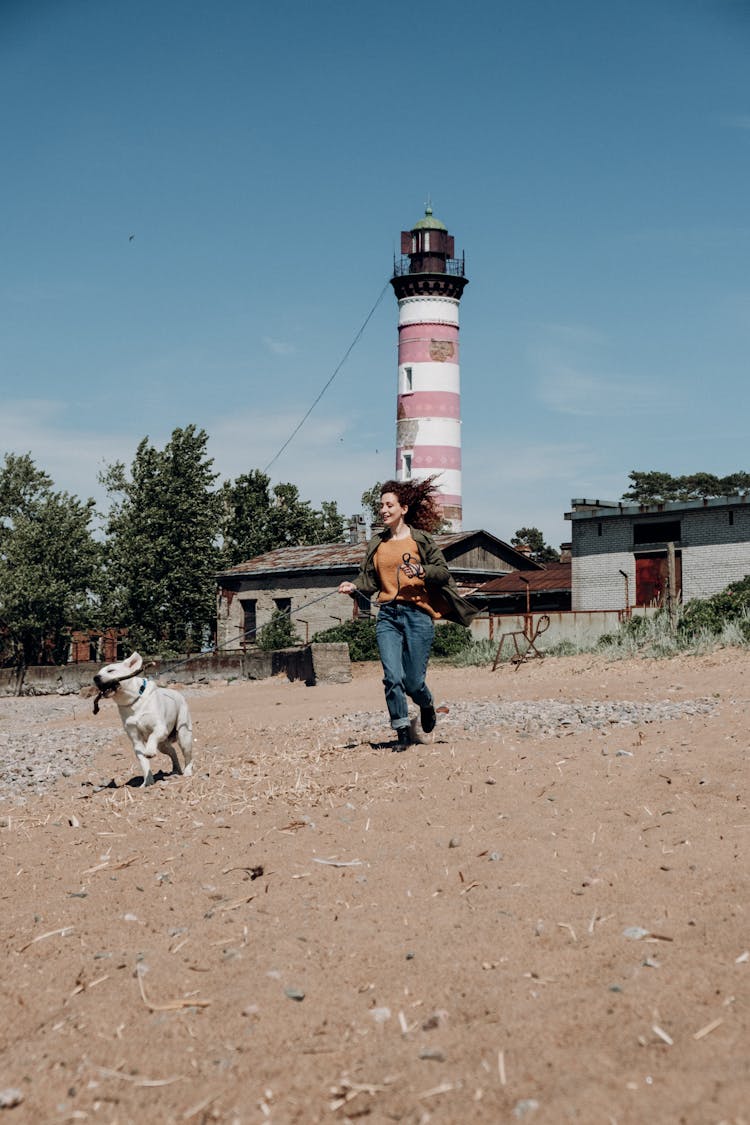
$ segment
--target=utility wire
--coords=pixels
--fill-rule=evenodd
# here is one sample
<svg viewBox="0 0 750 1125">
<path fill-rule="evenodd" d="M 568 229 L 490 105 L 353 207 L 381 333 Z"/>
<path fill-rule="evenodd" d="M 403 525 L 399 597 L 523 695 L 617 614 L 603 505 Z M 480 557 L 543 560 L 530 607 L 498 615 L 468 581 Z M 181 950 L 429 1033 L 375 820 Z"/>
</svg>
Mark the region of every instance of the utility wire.
<svg viewBox="0 0 750 1125">
<path fill-rule="evenodd" d="M 366 329 L 367 325 L 374 314 L 391 282 L 387 282 L 378 297 L 342 358 L 306 413 L 286 441 L 264 468 L 262 472 L 266 472 L 274 464 L 290 444 L 307 420 L 318 403 L 341 369 Z"/>
</svg>

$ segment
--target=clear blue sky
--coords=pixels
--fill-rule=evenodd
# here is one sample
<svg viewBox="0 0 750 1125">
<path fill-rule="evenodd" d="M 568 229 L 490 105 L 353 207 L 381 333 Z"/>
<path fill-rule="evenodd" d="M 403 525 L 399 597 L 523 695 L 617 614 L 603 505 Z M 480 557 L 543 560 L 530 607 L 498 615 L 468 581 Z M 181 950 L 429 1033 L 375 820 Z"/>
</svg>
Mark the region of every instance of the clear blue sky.
<svg viewBox="0 0 750 1125">
<path fill-rule="evenodd" d="M 62 490 L 101 497 L 96 474 L 114 459 L 129 463 L 142 436 L 161 446 L 174 427 L 194 423 L 208 431 L 216 468 L 224 478 L 267 465 L 326 383 L 388 281 L 400 233 L 421 217 L 427 196 L 466 254 L 468 277 L 461 313 L 465 528 L 483 527 L 508 540 L 520 525 L 537 525 L 554 546 L 570 534 L 563 516 L 572 496 L 619 498 L 632 470 L 749 472 L 750 208 L 750 4 L 745 0 L 398 0 L 274 0 L 0 0 L 0 387 L 0 451 L 29 452 Z M 359 510 L 361 491 L 394 472 L 397 308 L 389 286 L 362 338 L 303 429 L 270 470 L 273 481 L 293 481 L 314 505 L 333 499 L 346 514 Z"/>
</svg>

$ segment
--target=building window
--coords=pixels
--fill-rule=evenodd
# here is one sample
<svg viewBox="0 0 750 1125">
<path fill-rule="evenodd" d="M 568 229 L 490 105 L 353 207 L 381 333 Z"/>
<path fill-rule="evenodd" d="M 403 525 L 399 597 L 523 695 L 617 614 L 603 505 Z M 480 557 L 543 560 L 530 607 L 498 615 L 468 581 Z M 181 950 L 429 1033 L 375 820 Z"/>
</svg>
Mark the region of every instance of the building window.
<svg viewBox="0 0 750 1125">
<path fill-rule="evenodd" d="M 651 521 L 633 524 L 633 544 L 677 542 L 681 540 L 681 524 L 679 520 L 670 521 Z"/>
<path fill-rule="evenodd" d="M 406 366 L 404 369 L 404 390 L 410 393 L 413 389 L 413 370 L 411 366 Z"/>
<path fill-rule="evenodd" d="M 254 644 L 256 640 L 257 625 L 256 612 L 257 603 L 256 599 L 245 599 L 241 599 L 242 615 L 242 636 L 239 641 L 244 644 Z"/>
<path fill-rule="evenodd" d="M 403 471 L 403 478 L 406 480 L 410 480 L 412 475 L 412 453 L 402 453 Z"/>
<path fill-rule="evenodd" d="M 728 513 L 728 520 L 729 526 L 733 526 L 734 524 L 734 513 L 731 509 Z"/>
<path fill-rule="evenodd" d="M 292 599 L 288 597 L 281 597 L 279 598 L 274 598 L 274 603 L 277 611 L 291 616 Z"/>
<path fill-rule="evenodd" d="M 597 534 L 600 538 L 602 535 L 602 522 L 598 522 L 597 525 Z"/>
<path fill-rule="evenodd" d="M 429 252 L 430 248 L 430 232 L 425 230 L 424 235 L 424 240 L 423 244 L 425 252 Z"/>
</svg>

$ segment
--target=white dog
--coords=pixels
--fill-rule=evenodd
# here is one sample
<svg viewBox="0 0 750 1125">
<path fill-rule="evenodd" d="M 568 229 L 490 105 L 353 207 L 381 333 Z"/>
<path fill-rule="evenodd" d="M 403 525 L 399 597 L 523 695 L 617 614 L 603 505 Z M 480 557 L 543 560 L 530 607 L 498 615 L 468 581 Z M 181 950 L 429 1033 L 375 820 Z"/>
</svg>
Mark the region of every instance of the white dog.
<svg viewBox="0 0 750 1125">
<path fill-rule="evenodd" d="M 143 772 L 145 786 L 155 783 L 150 763 L 158 751 L 170 756 L 175 774 L 192 775 L 192 725 L 187 703 L 178 691 L 157 686 L 154 681 L 142 676 L 143 658 L 136 652 L 126 660 L 103 667 L 92 679 L 99 690 L 94 702 L 94 714 L 98 714 L 100 698 L 112 697 L 118 706 L 122 722 Z M 184 770 L 178 758 L 175 741 L 180 745 L 184 758 Z"/>
</svg>

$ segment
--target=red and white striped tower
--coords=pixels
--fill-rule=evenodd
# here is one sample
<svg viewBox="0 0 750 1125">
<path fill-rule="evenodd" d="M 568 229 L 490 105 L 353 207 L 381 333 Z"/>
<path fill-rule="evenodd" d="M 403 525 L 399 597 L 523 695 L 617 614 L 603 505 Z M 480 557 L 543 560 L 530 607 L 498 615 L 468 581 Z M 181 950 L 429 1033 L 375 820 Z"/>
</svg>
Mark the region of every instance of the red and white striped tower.
<svg viewBox="0 0 750 1125">
<path fill-rule="evenodd" d="M 459 335 L 459 303 L 466 283 L 464 256 L 458 259 L 454 256 L 454 240 L 443 223 L 435 219 L 428 204 L 424 216 L 411 231 L 401 233 L 401 258 L 394 261 L 394 274 L 390 281 L 398 300 L 399 318 L 396 479 L 405 480 L 439 474 L 436 482 L 441 494 L 445 521 L 454 532 L 462 529 L 461 447 Z"/>
</svg>

